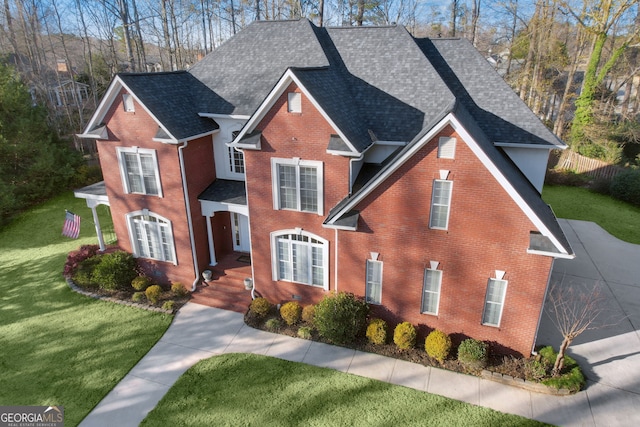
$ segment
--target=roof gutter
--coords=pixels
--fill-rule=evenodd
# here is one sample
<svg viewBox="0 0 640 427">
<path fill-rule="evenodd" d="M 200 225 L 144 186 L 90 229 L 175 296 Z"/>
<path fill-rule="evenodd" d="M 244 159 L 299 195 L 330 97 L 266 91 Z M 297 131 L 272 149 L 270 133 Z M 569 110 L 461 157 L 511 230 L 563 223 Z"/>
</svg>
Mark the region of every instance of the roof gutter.
<svg viewBox="0 0 640 427">
<path fill-rule="evenodd" d="M 191 290 L 192 292 L 196 290 L 196 286 L 200 279 L 200 275 L 196 252 L 194 235 L 189 198 L 189 194 L 187 184 L 184 161 L 183 149 L 188 146 L 189 141 L 184 141 L 184 145 L 179 146 L 178 149 L 183 191 L 184 193 L 185 207 L 187 215 L 187 220 L 193 261 L 195 278 L 192 284 Z"/>
</svg>

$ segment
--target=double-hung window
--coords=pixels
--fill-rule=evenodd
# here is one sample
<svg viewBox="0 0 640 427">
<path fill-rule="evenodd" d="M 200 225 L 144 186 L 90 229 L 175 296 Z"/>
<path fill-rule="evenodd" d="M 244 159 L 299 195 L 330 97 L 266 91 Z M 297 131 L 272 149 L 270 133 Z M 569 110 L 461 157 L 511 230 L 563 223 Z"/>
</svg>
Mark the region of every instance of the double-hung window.
<svg viewBox="0 0 640 427">
<path fill-rule="evenodd" d="M 485 325 L 494 326 L 499 327 L 504 304 L 507 286 L 507 280 L 489 279 L 487 289 L 483 313 L 482 322 Z"/>
<path fill-rule="evenodd" d="M 442 276 L 442 271 L 434 269 L 425 269 L 424 275 L 423 288 L 422 303 L 421 312 L 427 314 L 437 315 L 438 313 Z"/>
<path fill-rule="evenodd" d="M 245 170 L 244 161 L 244 156 L 242 152 L 238 150 L 233 147 L 227 147 L 229 164 L 228 163 L 230 173 L 244 174 Z M 232 139 L 235 139 L 238 135 L 240 131 L 232 131 Z"/>
<path fill-rule="evenodd" d="M 151 212 L 145 211 L 141 211 L 131 213 L 127 215 L 129 230 L 134 254 L 138 257 L 147 258 L 175 263 L 176 262 L 175 247 L 172 232 L 171 222 L 164 218 Z"/>
<path fill-rule="evenodd" d="M 430 216 L 430 228 L 447 230 L 448 226 L 453 181 L 448 180 L 436 179 L 433 183 L 432 198 Z"/>
<path fill-rule="evenodd" d="M 123 185 L 126 193 L 132 193 L 149 195 L 162 196 L 157 159 L 155 150 L 147 149 L 142 149 L 135 147 L 117 147 L 121 175 L 123 180 Z"/>
<path fill-rule="evenodd" d="M 366 302 L 374 304 L 381 304 L 382 280 L 382 272 L 383 264 L 381 261 L 371 260 L 366 260 L 366 287 L 365 292 Z"/>
<path fill-rule="evenodd" d="M 328 242 L 318 236 L 295 230 L 286 230 L 281 232 L 276 232 L 271 234 L 272 246 L 273 274 L 275 280 L 294 282 L 328 289 Z"/>
<path fill-rule="evenodd" d="M 272 158 L 272 171 L 273 189 L 274 209 L 279 210 L 295 210 L 304 212 L 323 213 L 323 173 L 322 162 L 316 161 L 305 161 L 298 159 L 282 159 Z"/>
</svg>

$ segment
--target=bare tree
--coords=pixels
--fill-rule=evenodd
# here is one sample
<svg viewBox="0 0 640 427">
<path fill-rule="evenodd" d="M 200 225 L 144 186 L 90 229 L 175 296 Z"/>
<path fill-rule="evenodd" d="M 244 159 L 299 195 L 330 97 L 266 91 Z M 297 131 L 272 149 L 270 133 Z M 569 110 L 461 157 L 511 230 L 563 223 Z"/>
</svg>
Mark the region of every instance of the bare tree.
<svg viewBox="0 0 640 427">
<path fill-rule="evenodd" d="M 552 371 L 552 375 L 558 375 L 563 369 L 566 351 L 571 344 L 579 335 L 588 330 L 601 328 L 607 326 L 599 322 L 595 323 L 607 309 L 607 296 L 603 293 L 601 283 L 596 283 L 593 287 L 580 283 L 565 283 L 561 281 L 552 283 L 549 290 L 545 307 L 546 312 L 557 329 L 564 336 Z"/>
</svg>

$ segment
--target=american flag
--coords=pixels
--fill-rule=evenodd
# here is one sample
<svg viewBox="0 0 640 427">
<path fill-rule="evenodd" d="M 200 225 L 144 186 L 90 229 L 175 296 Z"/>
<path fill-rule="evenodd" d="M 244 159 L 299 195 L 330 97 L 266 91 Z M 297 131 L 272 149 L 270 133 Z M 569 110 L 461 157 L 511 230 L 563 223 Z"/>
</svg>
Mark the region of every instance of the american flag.
<svg viewBox="0 0 640 427">
<path fill-rule="evenodd" d="M 77 215 L 69 211 L 65 211 L 65 220 L 64 225 L 62 231 L 62 235 L 75 239 L 79 238 L 80 228 L 80 216 Z"/>
</svg>

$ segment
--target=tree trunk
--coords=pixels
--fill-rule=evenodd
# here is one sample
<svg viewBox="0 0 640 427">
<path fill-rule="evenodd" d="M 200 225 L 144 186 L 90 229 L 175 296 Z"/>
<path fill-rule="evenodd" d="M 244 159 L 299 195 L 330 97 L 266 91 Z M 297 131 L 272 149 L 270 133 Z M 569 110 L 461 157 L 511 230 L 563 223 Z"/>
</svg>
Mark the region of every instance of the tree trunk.
<svg viewBox="0 0 640 427">
<path fill-rule="evenodd" d="M 452 0 L 451 6 L 451 10 L 450 33 L 451 37 L 455 37 L 456 35 L 456 26 L 458 7 L 458 0 Z"/>
<path fill-rule="evenodd" d="M 319 13 L 319 26 L 322 27 L 323 27 L 324 23 L 324 0 L 319 0 L 319 7 L 318 5 Z"/>
<path fill-rule="evenodd" d="M 364 15 L 364 4 L 365 0 L 357 0 L 357 7 L 356 24 L 357 26 L 361 26 L 363 25 Z"/>
<path fill-rule="evenodd" d="M 4 4 L 5 16 L 9 33 L 9 40 L 14 52 L 16 59 L 16 64 L 20 65 L 21 69 L 23 66 L 22 60 L 17 43 L 14 29 L 8 0 L 4 0 Z"/>
<path fill-rule="evenodd" d="M 480 17 L 481 0 L 473 0 L 472 14 L 471 21 L 471 41 L 474 47 L 477 47 L 477 34 L 479 15 Z"/>
<path fill-rule="evenodd" d="M 552 375 L 556 376 L 560 374 L 564 366 L 565 354 L 567 349 L 570 345 L 573 339 L 565 336 L 562 342 L 558 352 L 557 357 L 552 370 Z"/>
</svg>

